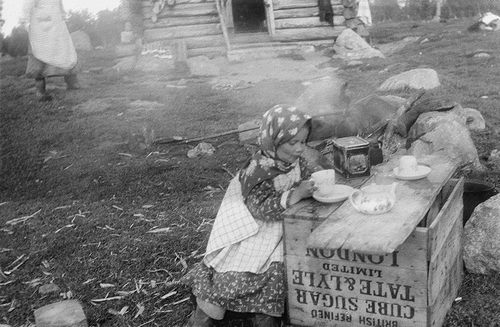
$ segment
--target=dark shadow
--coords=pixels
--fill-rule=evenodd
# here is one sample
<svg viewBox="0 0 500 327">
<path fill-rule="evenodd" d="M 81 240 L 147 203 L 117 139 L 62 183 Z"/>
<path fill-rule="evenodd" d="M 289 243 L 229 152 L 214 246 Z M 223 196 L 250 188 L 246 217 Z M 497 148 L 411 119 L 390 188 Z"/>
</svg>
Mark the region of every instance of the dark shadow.
<svg viewBox="0 0 500 327">
<path fill-rule="evenodd" d="M 265 9 L 264 0 L 232 0 L 233 16 L 234 23 L 235 33 L 250 33 L 263 32 L 267 31 L 266 22 L 266 13 Z"/>
</svg>

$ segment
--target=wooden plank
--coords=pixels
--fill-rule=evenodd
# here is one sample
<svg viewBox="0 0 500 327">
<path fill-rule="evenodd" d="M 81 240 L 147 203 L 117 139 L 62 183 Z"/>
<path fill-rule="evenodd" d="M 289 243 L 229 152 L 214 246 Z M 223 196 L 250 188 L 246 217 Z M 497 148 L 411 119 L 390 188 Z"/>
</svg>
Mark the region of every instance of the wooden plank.
<svg viewBox="0 0 500 327">
<path fill-rule="evenodd" d="M 448 198 L 440 212 L 429 228 L 429 256 L 430 254 L 429 261 L 435 261 L 435 257 L 439 255 L 441 247 L 443 246 L 447 237 L 457 220 L 462 224 L 463 206 L 463 192 L 464 178 L 461 178 Z"/>
<path fill-rule="evenodd" d="M 343 248 L 362 253 L 391 253 L 406 240 L 430 208 L 440 190 L 449 179 L 456 169 L 456 163 L 449 161 L 445 156 L 429 156 L 424 158 L 419 158 L 421 162 L 429 165 L 432 169 L 430 175 L 423 179 L 415 181 L 398 181 L 396 202 L 393 208 L 385 214 L 373 216 L 362 214 L 356 211 L 352 205 L 347 201 L 337 210 L 324 221 L 322 225 L 311 234 L 308 239 L 308 246 L 312 248 L 327 248 L 332 249 Z M 398 158 L 394 158 L 389 164 L 396 165 Z"/>
<path fill-rule="evenodd" d="M 266 19 L 267 27 L 269 35 L 274 35 L 276 30 L 275 21 L 274 11 L 273 2 L 272 0 L 265 0 Z"/>
<path fill-rule="evenodd" d="M 274 9 L 275 10 L 289 9 L 296 8 L 318 7 L 318 1 L 316 0 L 272 0 Z M 331 1 L 332 7 L 338 5 L 342 5 L 342 0 L 333 0 Z"/>
<path fill-rule="evenodd" d="M 225 46 L 225 42 L 222 33 L 221 33 L 217 35 L 212 35 L 192 37 L 184 38 L 188 50 L 190 49 L 203 48 L 215 46 Z"/>
<path fill-rule="evenodd" d="M 214 15 L 210 16 L 204 16 L 182 17 L 170 17 L 162 18 L 158 19 L 158 21 L 154 23 L 150 20 L 145 20 L 144 25 L 145 29 L 154 28 L 173 27 L 178 26 L 195 25 L 206 24 L 219 23 L 220 21 L 218 15 Z"/>
<path fill-rule="evenodd" d="M 443 290 L 449 282 L 448 279 L 454 274 L 450 270 L 453 268 L 458 256 L 461 256 L 462 238 L 463 226 L 461 220 L 456 220 L 449 234 L 444 238 L 444 242 L 438 253 L 433 254 L 434 259 L 429 264 L 428 296 L 430 306 L 434 304 Z"/>
<path fill-rule="evenodd" d="M 287 256 L 287 277 L 288 289 L 287 293 L 290 319 L 293 324 L 309 326 L 319 326 L 323 323 L 335 323 L 335 326 L 359 326 L 370 325 L 368 321 L 379 321 L 371 325 L 393 326 L 425 326 L 427 319 L 427 275 L 426 270 L 416 270 L 355 263 L 349 263 L 333 260 L 320 260 L 296 256 Z M 343 266 L 343 270 L 337 270 L 335 265 Z M 339 317 L 344 314 L 344 321 Z M 426 265 L 425 260 L 422 265 Z"/>
<path fill-rule="evenodd" d="M 315 40 L 334 39 L 347 27 L 343 26 L 337 26 L 333 27 L 318 27 L 314 28 L 292 29 L 284 29 L 276 30 L 276 35 L 273 35 L 273 40 L 284 42 L 290 42 L 308 40 Z"/>
<path fill-rule="evenodd" d="M 222 34 L 222 32 L 220 24 L 202 24 L 204 25 L 192 26 L 182 26 L 166 28 L 162 28 L 148 29 L 144 31 L 144 38 L 148 41 L 160 40 L 165 39 L 173 39 L 190 37 L 194 37 L 206 35 L 215 35 Z"/>
<path fill-rule="evenodd" d="M 187 50 L 187 57 L 189 58 L 203 55 L 208 57 L 211 58 L 219 56 L 224 56 L 227 52 L 227 47 L 225 46 L 218 46 L 220 47 L 215 47 L 195 48 Z"/>
<path fill-rule="evenodd" d="M 459 291 L 459 289 L 463 279 L 463 263 L 462 256 L 461 254 L 456 257 L 454 264 L 449 271 L 449 274 L 446 279 L 446 282 L 434 304 L 428 307 L 428 322 L 426 326 L 433 327 L 441 327 L 445 321 L 446 315 L 450 309 Z"/>
<path fill-rule="evenodd" d="M 427 230 L 424 228 L 418 228 L 409 236 L 405 242 L 392 253 L 379 255 L 364 254 L 346 249 L 328 249 L 308 248 L 306 244 L 306 239 L 321 222 L 319 221 L 291 220 L 286 220 L 284 228 L 285 242 L 285 255 L 291 255 L 309 257 L 321 260 L 326 260 L 335 259 L 346 262 L 376 263 L 382 266 L 394 266 L 418 270 L 427 270 L 427 264 L 421 264 L 427 262 Z"/>
<path fill-rule="evenodd" d="M 182 4 L 176 5 L 172 8 L 166 8 L 158 14 L 158 18 L 173 17 L 184 17 L 206 15 L 218 15 L 217 11 L 215 1 L 203 3 L 186 4 Z M 152 17 L 151 7 L 143 6 L 143 17 L 148 19 Z"/>
<path fill-rule="evenodd" d="M 319 17 L 319 11 L 318 7 L 311 7 L 307 8 L 290 9 L 284 10 L 274 10 L 275 19 L 297 18 L 306 17 Z M 332 6 L 334 16 L 342 16 L 343 14 L 344 6 L 340 4 L 341 5 Z"/>
<path fill-rule="evenodd" d="M 277 29 L 299 28 L 324 27 L 332 27 L 328 22 L 321 22 L 318 17 L 307 17 L 305 18 L 293 18 L 276 20 L 275 24 Z M 339 25 L 345 25 L 345 18 L 342 16 L 334 16 L 333 20 L 334 26 Z"/>
</svg>

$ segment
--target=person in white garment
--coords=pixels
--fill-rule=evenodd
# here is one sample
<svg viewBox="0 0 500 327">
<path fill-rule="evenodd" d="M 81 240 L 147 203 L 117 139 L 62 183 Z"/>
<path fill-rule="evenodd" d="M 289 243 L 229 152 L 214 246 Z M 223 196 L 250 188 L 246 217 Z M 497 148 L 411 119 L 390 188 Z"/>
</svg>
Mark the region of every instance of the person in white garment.
<svg viewBox="0 0 500 327">
<path fill-rule="evenodd" d="M 22 16 L 19 23 L 27 29 L 29 37 L 29 47 L 28 62 L 26 72 L 26 77 L 35 79 L 35 88 L 40 101 L 48 101 L 52 100 L 52 96 L 46 92 L 46 78 L 53 76 L 63 76 L 67 85 L 67 89 L 77 89 L 81 87 L 78 81 L 77 75 L 79 68 L 77 54 L 75 49 L 65 21 L 66 14 L 61 0 L 24 0 L 22 14 Z"/>
</svg>

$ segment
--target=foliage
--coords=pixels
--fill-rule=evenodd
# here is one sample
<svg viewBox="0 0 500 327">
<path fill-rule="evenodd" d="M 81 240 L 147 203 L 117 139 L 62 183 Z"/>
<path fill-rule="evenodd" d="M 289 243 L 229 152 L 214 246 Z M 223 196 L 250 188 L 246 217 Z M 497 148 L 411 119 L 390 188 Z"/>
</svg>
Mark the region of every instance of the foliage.
<svg viewBox="0 0 500 327">
<path fill-rule="evenodd" d="M 10 35 L 5 38 L 2 43 L 2 54 L 8 54 L 13 57 L 25 56 L 28 52 L 28 47 L 29 43 L 28 34 L 26 30 L 20 26 L 16 26 L 18 27 L 14 27 Z"/>
<path fill-rule="evenodd" d="M 99 11 L 95 17 L 85 9 L 80 11 L 70 11 L 67 23 L 70 32 L 81 30 L 88 34 L 93 46 L 101 45 L 116 44 L 120 41 L 120 33 L 122 29 L 122 24 L 119 18 L 118 10 L 116 9 L 112 11 L 108 10 Z"/>
<path fill-rule="evenodd" d="M 412 0 L 407 2 L 407 6 L 403 8 L 399 8 L 394 1 L 390 2 L 386 1 L 378 3 L 378 2 L 371 6 L 371 9 L 374 22 L 389 21 L 404 21 L 409 19 L 414 20 L 429 20 L 434 17 L 436 10 L 436 0 Z M 500 13 L 500 2 L 488 0 L 477 0 L 473 1 L 467 0 L 446 0 L 442 8 L 441 18 L 445 19 L 469 17 L 477 16 L 483 14 L 488 11 Z"/>
<path fill-rule="evenodd" d="M 118 10 L 116 9 L 112 11 L 108 10 L 104 10 L 97 13 L 97 18 L 95 21 L 95 27 L 97 32 L 98 30 L 101 39 L 101 43 L 105 46 L 109 44 L 116 44 L 120 42 L 120 34 L 122 30 L 122 24 L 119 20 Z"/>
</svg>

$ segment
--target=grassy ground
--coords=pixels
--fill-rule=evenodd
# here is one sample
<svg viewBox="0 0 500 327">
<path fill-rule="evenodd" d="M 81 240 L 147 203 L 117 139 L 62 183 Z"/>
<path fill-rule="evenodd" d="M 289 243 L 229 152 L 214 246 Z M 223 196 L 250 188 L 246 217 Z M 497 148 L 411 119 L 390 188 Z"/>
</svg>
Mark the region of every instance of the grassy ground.
<svg viewBox="0 0 500 327">
<path fill-rule="evenodd" d="M 21 77 L 27 61 L 22 58 L 2 63 L 0 126 L 1 163 L 0 182 L 0 266 L 5 273 L 0 279 L 0 325 L 29 326 L 34 323 L 33 309 L 66 298 L 79 299 L 83 305 L 90 326 L 182 326 L 192 309 L 187 290 L 175 282 L 201 258 L 216 211 L 230 178 L 249 155 L 234 135 L 210 140 L 217 150 L 212 157 L 189 159 L 185 153 L 196 144 L 144 147 L 143 127 L 152 128 L 160 136 L 200 136 L 228 130 L 258 115 L 273 104 L 295 98 L 302 87 L 298 82 L 265 81 L 242 91 L 218 91 L 211 88 L 206 79 L 175 78 L 178 72 L 115 74 L 105 69 L 103 73 L 94 73 L 90 68 L 111 66 L 115 57 L 110 52 L 91 52 L 80 56 L 84 70 L 82 77 L 88 89 L 66 93 L 61 79 L 50 79 L 49 87 L 56 99 L 49 104 L 35 101 L 32 81 Z M 500 125 L 498 81 L 500 74 L 500 33 L 465 33 L 470 21 L 451 21 L 445 24 L 405 23 L 375 26 L 372 31 L 374 45 L 396 41 L 411 35 L 426 37 L 428 42 L 410 45 L 401 52 L 385 59 L 366 60 L 363 65 L 350 69 L 342 61 L 332 60 L 331 65 L 339 68 L 339 74 L 350 83 L 349 92 L 354 99 L 376 91 L 377 86 L 388 77 L 412 68 L 429 67 L 438 70 L 443 86 L 435 94 L 480 110 L 488 123 L 488 130 L 473 135 L 480 155 L 488 155 L 500 141 L 496 133 Z M 445 326 L 500 326 L 500 279 L 496 276 L 466 275 L 457 299 L 447 317 Z M 53 282 L 59 286 L 60 292 L 39 294 L 39 286 Z M 129 106 L 137 100 L 161 103 L 160 109 Z M 477 59 L 468 55 L 480 49 L 490 51 L 491 59 Z M 241 321 L 223 323 L 227 326 L 241 326 Z M 406 96 L 410 91 L 401 91 L 399 95 Z"/>
</svg>

